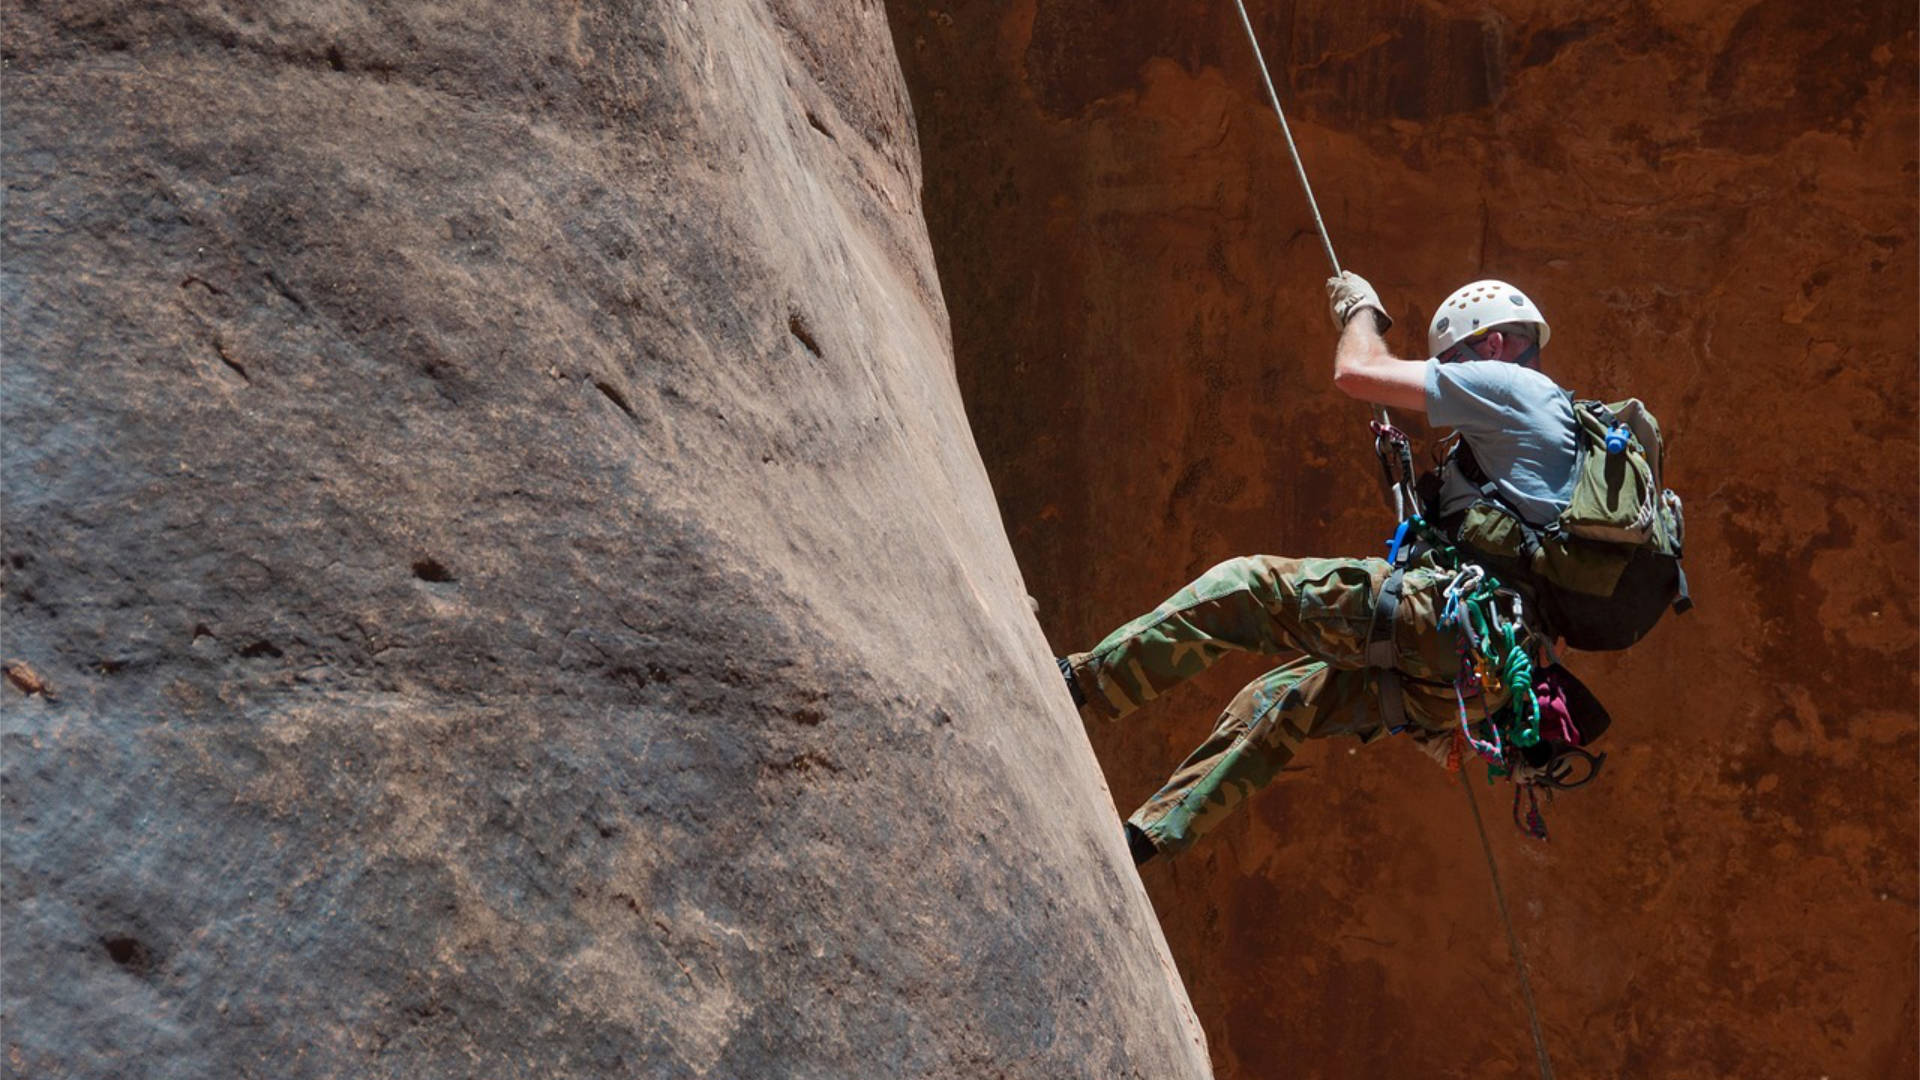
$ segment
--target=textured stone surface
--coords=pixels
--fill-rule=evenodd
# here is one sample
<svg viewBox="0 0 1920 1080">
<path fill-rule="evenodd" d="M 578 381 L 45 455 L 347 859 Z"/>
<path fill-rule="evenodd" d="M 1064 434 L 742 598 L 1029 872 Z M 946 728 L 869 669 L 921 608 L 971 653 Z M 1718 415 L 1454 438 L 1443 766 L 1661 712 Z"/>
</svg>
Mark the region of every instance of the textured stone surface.
<svg viewBox="0 0 1920 1080">
<path fill-rule="evenodd" d="M 9 3 L 6 20 L 4 487 L 5 1074 L 23 1077 L 1159 1077 L 1205 1075 L 1207 1055 L 1117 831 L 1098 767 L 1053 673 L 963 416 L 918 197 L 918 151 L 883 12 L 874 5 L 203 3 Z"/>
<path fill-rule="evenodd" d="M 1916 1068 L 1915 11 L 1889 3 L 1277 2 L 1249 0 L 1342 260 L 1380 286 L 1412 352 L 1433 303 L 1459 282 L 1497 273 L 1529 287 L 1553 319 L 1552 368 L 1586 394 L 1645 396 L 1671 432 L 1674 482 L 1689 500 L 1689 569 L 1702 607 L 1628 654 L 1574 658 L 1617 716 L 1603 783 L 1548 809 L 1554 842 L 1533 846 L 1507 827 L 1504 790 L 1480 793 L 1561 1075 L 1692 1077 L 1912 1076 Z M 928 213 L 971 417 L 1014 543 L 1057 649 L 1083 647 L 1219 559 L 1251 550 L 1305 555 L 1375 551 L 1387 526 L 1359 406 L 1331 390 L 1324 260 L 1231 4 L 1119 5 L 1070 0 L 943 7 L 902 0 L 890 6 L 926 153 Z M 1347 743 L 1303 754 L 1296 773 L 1188 859 L 1145 874 L 1224 1077 L 1531 1076 L 1530 1039 L 1461 791 L 1410 748 L 1391 742 L 1350 755 Z M 1092 733 L 1119 802 L 1132 806 L 1196 743 L 1253 663 L 1235 663 L 1122 727 Z"/>
</svg>

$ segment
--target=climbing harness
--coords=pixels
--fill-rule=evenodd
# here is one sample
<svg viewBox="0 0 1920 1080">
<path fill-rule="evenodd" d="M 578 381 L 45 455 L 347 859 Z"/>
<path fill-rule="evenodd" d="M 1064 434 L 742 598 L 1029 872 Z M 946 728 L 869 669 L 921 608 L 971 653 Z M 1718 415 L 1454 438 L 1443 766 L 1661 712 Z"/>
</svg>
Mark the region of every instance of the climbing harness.
<svg viewBox="0 0 1920 1080">
<path fill-rule="evenodd" d="M 1430 530 L 1416 512 L 1410 452 L 1406 436 L 1393 427 L 1385 407 L 1375 404 L 1372 426 L 1376 448 L 1388 478 L 1389 497 L 1399 523 L 1388 553 L 1393 569 L 1379 596 L 1369 633 L 1366 653 L 1369 666 L 1378 669 L 1383 720 L 1390 731 L 1405 725 L 1402 686 L 1392 665 L 1394 646 L 1392 635 L 1401 584 L 1410 552 L 1409 535 Z M 1552 1080 L 1552 1069 L 1523 954 L 1511 920 L 1492 850 L 1470 785 L 1462 783 L 1486 858 L 1496 900 L 1528 1014 L 1542 1080 Z M 1314 220 L 1315 227 L 1335 277 L 1342 272 L 1244 1 L 1234 3 Z M 1534 739 L 1538 739 L 1538 701 L 1533 706 Z M 1500 676 L 1519 675 L 1518 669 L 1501 668 Z M 1485 619 L 1475 625 L 1470 614 L 1467 625 L 1491 626 Z M 1465 722 L 1464 695 L 1462 699 L 1463 731 L 1471 728 Z M 1530 681 L 1520 685 L 1531 696 Z M 1498 726 L 1490 725 L 1498 738 Z"/>
<path fill-rule="evenodd" d="M 1563 789 L 1586 783 L 1598 769 L 1596 758 L 1578 784 L 1566 782 L 1577 766 L 1562 760 L 1579 742 L 1579 732 L 1565 718 L 1544 764 L 1529 763 L 1524 754 L 1546 752 L 1536 672 L 1552 664 L 1553 656 L 1520 594 L 1504 586 L 1485 566 L 1462 558 L 1458 550 L 1418 512 L 1413 495 L 1411 453 L 1408 438 L 1395 427 L 1374 422 L 1375 448 L 1396 506 L 1406 507 L 1389 544 L 1391 571 L 1378 599 L 1367 652 L 1368 666 L 1381 668 L 1381 712 L 1390 732 L 1405 726 L 1401 689 L 1390 649 L 1391 624 L 1400 600 L 1400 586 L 1411 551 L 1418 547 L 1453 574 L 1444 589 L 1438 624 L 1455 631 L 1461 666 L 1453 684 L 1460 740 L 1486 763 L 1489 780 L 1504 776 L 1515 784 L 1515 823 L 1532 838 L 1548 838 L 1535 786 Z M 1509 704 L 1495 713 L 1483 708 L 1489 696 L 1505 693 Z M 1482 701 L 1481 715 L 1473 717 L 1468 700 Z"/>
<path fill-rule="evenodd" d="M 1391 561 L 1392 569 L 1376 595 L 1370 622 L 1364 658 L 1367 666 L 1377 671 L 1378 701 L 1383 725 L 1389 733 L 1396 734 L 1406 727 L 1404 689 L 1395 666 L 1397 653 L 1393 632 L 1400 603 L 1406 565 L 1404 553 L 1396 550 Z"/>
</svg>

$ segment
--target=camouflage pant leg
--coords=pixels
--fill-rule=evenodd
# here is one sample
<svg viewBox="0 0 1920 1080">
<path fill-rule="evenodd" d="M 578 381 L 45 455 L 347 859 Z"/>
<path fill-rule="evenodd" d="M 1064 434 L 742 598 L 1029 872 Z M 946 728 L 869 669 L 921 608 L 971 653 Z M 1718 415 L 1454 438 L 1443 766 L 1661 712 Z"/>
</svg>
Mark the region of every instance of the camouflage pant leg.
<svg viewBox="0 0 1920 1080">
<path fill-rule="evenodd" d="M 1232 649 L 1278 654 L 1296 649 L 1337 669 L 1365 668 L 1366 643 L 1378 592 L 1392 568 L 1382 559 L 1296 559 L 1250 555 L 1220 563 L 1147 614 L 1118 628 L 1092 650 L 1068 658 L 1092 714 L 1110 719 L 1126 715 L 1178 683 L 1195 676 Z M 1436 623 L 1448 572 L 1424 566 L 1407 571 L 1394 630 L 1397 669 L 1420 679 L 1450 681 L 1457 666 L 1453 634 Z"/>
<path fill-rule="evenodd" d="M 1326 663 L 1303 657 L 1262 676 L 1243 689 L 1223 712 L 1215 731 L 1179 767 L 1164 787 L 1135 811 L 1128 821 L 1146 833 L 1163 855 L 1173 855 L 1216 826 L 1253 793 L 1277 778 L 1305 740 L 1365 726 L 1374 705 L 1373 674 L 1364 670 L 1330 668 Z"/>
</svg>

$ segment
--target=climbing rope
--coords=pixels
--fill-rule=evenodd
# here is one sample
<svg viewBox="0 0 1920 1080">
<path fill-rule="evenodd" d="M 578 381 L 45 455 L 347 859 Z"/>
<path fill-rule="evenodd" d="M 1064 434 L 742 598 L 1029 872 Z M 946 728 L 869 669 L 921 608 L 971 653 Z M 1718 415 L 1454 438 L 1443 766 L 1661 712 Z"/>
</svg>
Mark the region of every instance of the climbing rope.
<svg viewBox="0 0 1920 1080">
<path fill-rule="evenodd" d="M 1535 687 L 1533 655 L 1527 650 L 1524 606 L 1518 595 L 1501 590 L 1498 582 L 1481 567 L 1470 564 L 1454 577 L 1446 589 L 1438 624 L 1458 630 L 1464 672 L 1454 686 L 1464 727 L 1466 684 L 1495 692 L 1506 690 L 1511 698 L 1504 725 L 1492 717 L 1486 717 L 1496 752 L 1489 754 L 1468 730 L 1468 738 L 1500 773 L 1508 771 L 1504 754 L 1496 751 L 1503 738 L 1517 748 L 1539 744 L 1541 712 Z M 1474 678 L 1469 679 L 1464 668 L 1471 663 Z"/>
<path fill-rule="evenodd" d="M 1459 785 L 1465 794 L 1489 870 L 1498 909 L 1514 964 L 1523 1001 L 1527 1011 L 1539 1069 L 1542 1080 L 1552 1080 L 1553 1072 L 1537 1007 L 1532 992 L 1527 964 L 1511 919 L 1496 863 L 1472 786 L 1464 782 Z"/>
<path fill-rule="evenodd" d="M 1513 776 L 1520 749 L 1540 743 L 1542 713 L 1533 675 L 1533 659 L 1518 639 L 1523 630 L 1524 614 L 1519 597 L 1512 597 L 1512 621 L 1504 621 L 1495 603 L 1500 596 L 1497 582 L 1480 566 L 1469 564 L 1460 569 L 1445 590 L 1439 624 L 1457 629 L 1461 670 L 1454 683 L 1459 724 L 1457 745 L 1465 744 L 1484 760 L 1489 783 L 1503 774 L 1515 780 L 1512 816 L 1516 827 L 1533 839 L 1546 840 L 1549 833 L 1539 805 L 1539 784 L 1548 784 L 1548 798 L 1570 778 L 1550 769 L 1542 776 Z M 1509 693 L 1509 706 L 1497 716 L 1484 710 L 1485 694 L 1504 689 Z M 1483 701 L 1481 723 L 1488 735 L 1484 739 L 1476 734 L 1466 703 L 1470 695 Z"/>
<path fill-rule="evenodd" d="M 1295 141 L 1243 0 L 1234 1 L 1271 104 L 1279 123 L 1292 161 L 1312 215 L 1315 227 L 1334 276 L 1339 276 L 1342 272 Z M 1375 420 L 1382 425 L 1388 424 L 1389 416 L 1384 406 L 1374 405 Z"/>
<path fill-rule="evenodd" d="M 1248 13 L 1242 0 L 1235 0 L 1239 15 L 1252 49 L 1270 101 L 1280 124 L 1290 155 L 1309 205 L 1324 250 L 1335 276 L 1342 272 L 1325 226 L 1289 125 L 1266 64 Z"/>
<path fill-rule="evenodd" d="M 1523 955 L 1508 909 L 1493 853 L 1470 785 L 1462 783 L 1480 839 L 1528 1015 L 1542 1080 L 1552 1080 L 1551 1066 Z M 1342 272 L 1255 32 L 1243 0 L 1233 0 L 1287 146 L 1327 258 L 1335 277 Z M 1375 404 L 1373 425 L 1377 451 L 1388 474 L 1389 496 L 1400 522 L 1394 541 L 1395 557 L 1410 527 L 1418 531 L 1424 525 L 1413 511 L 1411 478 L 1397 482 L 1387 456 L 1389 448 L 1398 448 L 1407 473 L 1411 468 L 1405 436 L 1392 426 L 1386 408 Z M 1533 699 L 1531 661 L 1517 644 L 1513 627 L 1508 625 L 1504 637 L 1495 638 L 1507 648 L 1496 655 L 1502 684 L 1513 690 L 1512 698 L 1517 705 L 1522 694 L 1533 704 L 1516 735 L 1530 732 L 1532 741 L 1538 741 L 1538 704 Z M 1475 588 L 1486 589 L 1487 597 L 1476 601 L 1478 590 L 1456 609 L 1456 615 L 1480 609 L 1481 619 L 1466 613 L 1461 625 L 1486 634 L 1500 624 L 1491 607 L 1492 589 L 1483 583 Z M 1462 727 L 1477 752 L 1484 754 L 1482 741 L 1475 740 L 1467 721 L 1462 683 L 1456 682 Z M 1491 673 L 1482 664 L 1476 668 L 1476 686 L 1485 694 L 1484 680 Z M 1488 725 L 1496 748 L 1501 737 L 1498 725 L 1489 721 Z"/>
</svg>

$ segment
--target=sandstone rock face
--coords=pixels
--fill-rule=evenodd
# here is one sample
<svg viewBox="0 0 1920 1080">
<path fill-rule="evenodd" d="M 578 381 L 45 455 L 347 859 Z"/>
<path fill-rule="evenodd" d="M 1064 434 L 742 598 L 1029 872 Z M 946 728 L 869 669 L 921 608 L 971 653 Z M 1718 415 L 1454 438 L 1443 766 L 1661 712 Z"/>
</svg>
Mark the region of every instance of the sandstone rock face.
<svg viewBox="0 0 1920 1080">
<path fill-rule="evenodd" d="M 872 4 L 230 4 L 209 1 L 159 7 L 93 2 L 11 5 L 6 23 L 4 730 L 5 1072 L 22 1077 L 1204 1077 L 1208 1056 L 1119 836 L 1097 764 L 1053 672 L 964 419 L 918 197 L 919 153 L 884 14 Z"/>
<path fill-rule="evenodd" d="M 1548 366 L 1586 395 L 1645 397 L 1671 433 L 1672 480 L 1689 502 L 1688 568 L 1701 607 L 1625 654 L 1573 657 L 1617 718 L 1602 782 L 1547 809 L 1553 842 L 1535 845 L 1506 826 L 1505 789 L 1479 789 L 1555 1061 L 1563 1075 L 1668 1077 L 1909 1076 L 1915 1073 L 1915 14 L 1911 5 L 1872 3 L 1281 2 L 1248 0 L 1342 260 L 1378 284 L 1399 324 L 1391 340 L 1416 352 L 1432 305 L 1458 283 L 1498 274 L 1527 286 L 1554 322 Z M 1248 552 L 1375 553 L 1389 527 L 1359 405 L 1332 391 L 1321 251 L 1232 4 L 1135 5 L 1035 0 L 1006 7 L 893 4 L 895 35 L 921 124 L 929 217 L 971 419 L 1048 635 L 1059 650 L 1084 647 L 1221 558 Z M 1145 876 L 1225 1077 L 1533 1076 L 1531 1043 L 1471 819 L 1442 772 L 1392 740 L 1368 749 L 1323 745 L 1205 846 Z M 1094 740 L 1123 809 L 1153 791 L 1257 663 L 1235 663 Z"/>
</svg>

